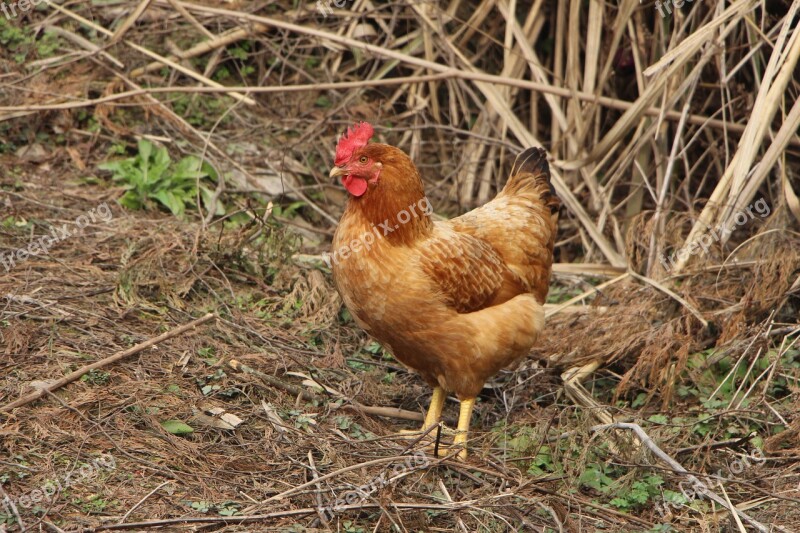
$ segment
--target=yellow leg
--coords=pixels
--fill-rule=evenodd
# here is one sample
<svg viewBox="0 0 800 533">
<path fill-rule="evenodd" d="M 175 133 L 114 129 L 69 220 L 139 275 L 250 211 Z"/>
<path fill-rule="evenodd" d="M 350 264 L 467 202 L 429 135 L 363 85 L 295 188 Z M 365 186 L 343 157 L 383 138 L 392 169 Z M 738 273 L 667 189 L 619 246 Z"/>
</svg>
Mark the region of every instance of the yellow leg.
<svg viewBox="0 0 800 533">
<path fill-rule="evenodd" d="M 399 435 L 418 435 L 425 432 L 439 423 L 447 395 L 442 387 L 435 387 L 434 389 L 429 408 L 426 414 L 421 430 L 400 430 Z M 435 432 L 433 432 L 433 436 L 435 436 Z"/>
<path fill-rule="evenodd" d="M 439 423 L 446 398 L 446 392 L 440 387 L 435 387 L 433 393 L 428 411 L 425 418 L 422 429 L 423 432 L 429 429 Z"/>
<path fill-rule="evenodd" d="M 458 453 L 457 457 L 461 460 L 465 460 L 467 456 L 467 451 L 466 446 L 469 427 L 472 413 L 475 403 L 475 398 L 470 398 L 461 401 L 460 407 L 460 411 L 457 430 L 454 439 L 454 447 L 461 447 L 461 449 Z"/>
</svg>

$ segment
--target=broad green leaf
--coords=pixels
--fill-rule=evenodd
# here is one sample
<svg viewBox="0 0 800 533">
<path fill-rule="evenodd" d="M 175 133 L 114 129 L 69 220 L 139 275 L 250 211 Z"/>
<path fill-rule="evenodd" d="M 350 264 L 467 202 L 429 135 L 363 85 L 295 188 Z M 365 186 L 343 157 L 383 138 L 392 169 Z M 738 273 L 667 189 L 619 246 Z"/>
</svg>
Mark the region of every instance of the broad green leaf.
<svg viewBox="0 0 800 533">
<path fill-rule="evenodd" d="M 175 435 L 185 435 L 193 433 L 194 429 L 185 423 L 178 420 L 169 420 L 161 422 L 161 426 L 168 432 Z"/>
<path fill-rule="evenodd" d="M 166 148 L 160 147 L 156 152 L 151 165 L 148 170 L 147 183 L 156 183 L 161 179 L 171 162 Z"/>
<path fill-rule="evenodd" d="M 208 176 L 203 167 L 202 161 L 198 157 L 192 156 L 187 156 L 178 162 L 175 166 L 172 175 L 173 179 L 179 179 L 183 181 L 190 181 L 194 183 L 198 180 Z"/>
<path fill-rule="evenodd" d="M 203 202 L 203 204 L 206 209 L 210 209 L 212 202 L 214 194 L 210 189 L 204 186 L 200 186 L 200 192 Z M 225 214 L 226 211 L 223 203 L 221 199 L 217 198 L 216 203 L 214 215 L 221 216 Z"/>
<path fill-rule="evenodd" d="M 98 165 L 98 169 L 114 172 L 120 172 L 122 162 L 118 161 L 113 161 L 104 163 Z"/>
<path fill-rule="evenodd" d="M 139 155 L 142 159 L 146 161 L 150 159 L 151 152 L 153 146 L 151 142 L 145 139 L 140 139 L 138 142 L 138 147 Z"/>
<path fill-rule="evenodd" d="M 127 209 L 136 210 L 140 209 L 142 206 L 137 195 L 132 191 L 127 191 L 118 201 L 118 203 Z"/>
<path fill-rule="evenodd" d="M 210 178 L 215 181 L 219 180 L 219 176 L 216 170 L 209 162 L 204 160 L 202 166 L 201 170 Z"/>
<path fill-rule="evenodd" d="M 158 191 L 149 196 L 156 199 L 169 209 L 176 216 L 182 216 L 184 212 L 185 207 L 183 203 L 175 197 L 174 193 L 166 190 Z"/>
</svg>

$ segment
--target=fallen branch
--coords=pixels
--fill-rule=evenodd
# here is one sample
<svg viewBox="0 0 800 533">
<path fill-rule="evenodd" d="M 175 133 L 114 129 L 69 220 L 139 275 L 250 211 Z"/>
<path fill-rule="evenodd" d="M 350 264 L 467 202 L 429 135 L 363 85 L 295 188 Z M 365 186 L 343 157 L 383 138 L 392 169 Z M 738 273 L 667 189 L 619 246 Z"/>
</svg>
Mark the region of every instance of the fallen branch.
<svg viewBox="0 0 800 533">
<path fill-rule="evenodd" d="M 266 26 L 260 24 L 256 24 L 249 28 L 239 28 L 229 31 L 218 36 L 212 36 L 208 41 L 204 41 L 184 51 L 180 58 L 174 56 L 166 58 L 175 61 L 182 59 L 190 59 L 229 45 L 257 33 L 265 32 Z M 130 75 L 131 78 L 136 78 L 142 75 L 159 69 L 164 67 L 164 63 L 158 60 L 156 60 L 145 66 L 134 70 Z M 171 0 L 172 5 L 179 9 L 183 9 L 186 15 L 191 16 L 180 3 Z"/>
<path fill-rule="evenodd" d="M 109 45 L 117 43 L 122 37 L 136 22 L 150 5 L 151 0 L 141 0 L 139 4 L 127 18 L 123 23 L 119 25 L 110 40 Z"/>
<path fill-rule="evenodd" d="M 196 87 L 177 86 L 163 87 L 150 87 L 146 89 L 129 91 L 101 97 L 57 103 L 13 106 L 0 106 L 0 112 L 9 113 L 72 109 L 89 107 L 145 94 L 172 93 L 204 93 L 211 94 L 238 91 L 254 94 L 286 93 L 375 87 L 401 85 L 408 83 L 421 83 L 451 79 L 463 79 L 469 81 L 479 81 L 488 79 L 500 86 L 507 86 L 550 93 L 559 98 L 574 97 L 614 109 L 625 110 L 633 106 L 633 102 L 579 93 L 573 93 L 568 90 L 535 82 L 457 71 L 452 69 L 435 74 L 370 80 L 275 86 L 241 86 L 219 87 L 210 86 Z M 726 129 L 730 132 L 739 134 L 743 133 L 746 125 L 728 122 L 699 115 L 689 114 L 686 120 L 692 124 L 720 129 Z M 682 113 L 675 111 L 663 112 L 663 118 L 672 121 L 679 121 Z M 660 108 L 652 107 L 643 111 L 646 116 L 659 116 L 662 112 Z M 800 138 L 795 135 L 790 137 L 788 144 L 795 147 L 800 146 Z M 17 116 L 9 114 L 0 116 L 0 121 L 8 120 Z M 159 59 L 151 64 L 163 64 Z M 560 167 L 562 162 L 556 161 L 555 165 Z M 187 53 L 193 52 L 192 48 Z"/>
<path fill-rule="evenodd" d="M 223 85 L 156 53 L 151 51 L 128 40 L 122 40 L 123 43 L 146 56 L 186 75 L 193 78 L 207 86 L 223 89 Z M 54 9 L 84 25 L 108 37 L 112 37 L 112 43 L 116 36 L 113 32 L 59 5 L 55 4 L 48 0 L 45 0 L 48 6 Z M 251 105 L 257 104 L 253 99 L 238 92 L 232 91 L 226 91 L 226 94 L 239 101 Z"/>
<path fill-rule="evenodd" d="M 241 363 L 236 360 L 231 360 L 228 364 L 232 369 L 253 375 L 274 386 L 288 392 L 293 395 L 302 397 L 305 401 L 311 401 L 326 402 L 325 398 L 300 387 L 286 382 L 274 376 L 259 371 Z M 392 407 L 382 407 L 365 405 L 351 399 L 350 405 L 368 415 L 388 417 L 414 421 L 423 421 L 425 417 L 420 413 Z"/>
<path fill-rule="evenodd" d="M 214 313 L 209 313 L 200 318 L 136 345 L 128 349 L 91 364 L 84 366 L 48 385 L 40 387 L 37 391 L 1 407 L 0 412 L 8 412 L 15 408 L 20 407 L 37 400 L 46 394 L 54 391 L 80 378 L 92 370 L 99 369 L 138 353 L 147 348 L 179 335 L 208 321 L 215 317 Z"/>
<path fill-rule="evenodd" d="M 275 387 L 283 390 L 295 396 L 300 396 L 303 400 L 310 401 L 325 402 L 324 398 L 316 394 L 297 386 L 286 382 L 275 376 L 261 372 L 239 362 L 238 360 L 232 359 L 227 363 L 233 370 L 253 375 L 259 378 L 269 384 Z"/>
<path fill-rule="evenodd" d="M 145 529 L 157 526 L 185 524 L 194 524 L 213 523 L 229 525 L 259 522 L 283 517 L 309 515 L 317 512 L 316 508 L 302 508 L 259 515 L 248 515 L 233 517 L 224 517 L 216 516 L 189 518 L 181 518 L 156 520 L 124 524 L 113 524 L 100 526 L 85 530 L 90 532 L 133 529 Z M 341 511 L 382 508 L 389 507 L 397 510 L 410 509 L 452 511 L 468 507 L 475 502 L 469 501 L 448 504 L 396 503 L 383 504 L 379 503 L 362 503 L 338 507 Z M 502 494 L 498 496 L 506 496 Z"/>
</svg>

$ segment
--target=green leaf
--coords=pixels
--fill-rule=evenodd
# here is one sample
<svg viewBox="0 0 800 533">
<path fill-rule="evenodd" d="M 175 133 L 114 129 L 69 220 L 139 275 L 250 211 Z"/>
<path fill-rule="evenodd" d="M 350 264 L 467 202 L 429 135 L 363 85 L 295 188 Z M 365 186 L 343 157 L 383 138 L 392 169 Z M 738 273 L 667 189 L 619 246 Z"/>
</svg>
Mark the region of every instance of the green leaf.
<svg viewBox="0 0 800 533">
<path fill-rule="evenodd" d="M 641 406 L 645 404 L 647 399 L 647 393 L 639 393 L 632 403 L 631 406 L 632 408 L 636 408 Z"/>
<path fill-rule="evenodd" d="M 120 161 L 111 161 L 98 165 L 98 169 L 103 170 L 110 171 L 115 173 L 120 171 L 122 162 Z"/>
<path fill-rule="evenodd" d="M 207 210 L 211 208 L 214 194 L 215 193 L 205 186 L 200 186 L 200 192 L 203 203 L 204 206 Z M 224 205 L 220 198 L 217 198 L 215 206 L 215 210 L 214 214 L 217 216 L 221 216 L 225 214 L 226 210 Z"/>
<path fill-rule="evenodd" d="M 203 168 L 202 162 L 197 156 L 187 156 L 179 161 L 175 166 L 171 178 L 183 181 L 194 181 L 202 178 L 206 176 L 206 173 Z"/>
<path fill-rule="evenodd" d="M 168 432 L 175 435 L 187 435 L 193 433 L 194 429 L 188 425 L 178 420 L 169 420 L 161 422 L 161 426 Z"/>
<path fill-rule="evenodd" d="M 648 500 L 649 494 L 648 487 L 646 483 L 640 482 L 636 482 L 632 484 L 632 488 L 628 494 L 628 498 L 634 502 L 641 504 L 643 504 Z"/>
<path fill-rule="evenodd" d="M 159 182 L 165 174 L 171 162 L 166 148 L 160 147 L 156 152 L 152 164 L 148 170 L 148 175 L 145 183 L 154 184 Z"/>
<path fill-rule="evenodd" d="M 190 155 L 173 164 L 166 148 L 156 146 L 144 138 L 138 142 L 139 153 L 134 157 L 119 161 L 108 162 L 98 165 L 99 169 L 112 172 L 112 180 L 122 184 L 127 190 L 119 203 L 130 209 L 141 209 L 151 206 L 149 199 L 169 210 L 175 216 L 182 217 L 188 207 L 195 206 L 199 195 L 207 207 L 211 205 L 213 190 L 199 183 L 205 178 L 218 179 L 218 173 L 208 162 L 199 157 Z M 225 205 L 217 200 L 214 214 L 220 216 L 225 214 Z M 296 203 L 289 207 L 293 210 L 299 209 L 303 203 Z"/>
<path fill-rule="evenodd" d="M 620 509 L 627 509 L 630 507 L 630 503 L 626 500 L 622 498 L 615 498 L 610 501 L 610 504 Z"/>
<path fill-rule="evenodd" d="M 243 60 L 243 61 L 247 59 L 248 55 L 247 51 L 241 47 L 236 46 L 228 50 L 231 56 L 237 59 Z"/>
<path fill-rule="evenodd" d="M 140 139 L 137 144 L 138 144 L 139 155 L 144 161 L 148 161 L 150 157 L 152 150 L 153 146 L 151 142 L 146 139 Z"/>
<path fill-rule="evenodd" d="M 684 504 L 688 502 L 687 498 L 682 494 L 682 493 L 666 489 L 668 490 L 664 490 L 662 495 L 665 502 L 679 504 Z"/>
<path fill-rule="evenodd" d="M 363 349 L 368 352 L 373 354 L 377 354 L 381 349 L 381 345 L 378 343 L 373 341 Z"/>
<path fill-rule="evenodd" d="M 184 203 L 178 199 L 172 191 L 162 190 L 149 195 L 150 197 L 157 200 L 169 209 L 174 215 L 179 217 L 183 215 L 185 208 Z"/>
<path fill-rule="evenodd" d="M 213 392 L 220 390 L 220 386 L 218 385 L 204 385 L 201 389 L 202 393 L 207 396 Z"/>
<path fill-rule="evenodd" d="M 609 488 L 614 482 L 611 478 L 607 476 L 597 467 L 592 467 L 584 471 L 579 478 L 580 483 L 603 493 L 607 492 Z"/>
<path fill-rule="evenodd" d="M 208 177 L 215 181 L 218 181 L 219 176 L 216 170 L 209 162 L 204 160 L 201 169 Z"/>
<path fill-rule="evenodd" d="M 137 210 L 143 207 L 137 195 L 132 191 L 127 191 L 118 201 L 119 204 L 128 209 Z"/>
<path fill-rule="evenodd" d="M 197 502 L 193 502 L 191 503 L 191 507 L 196 510 L 204 513 L 208 512 L 212 504 L 206 501 L 199 501 Z"/>
</svg>

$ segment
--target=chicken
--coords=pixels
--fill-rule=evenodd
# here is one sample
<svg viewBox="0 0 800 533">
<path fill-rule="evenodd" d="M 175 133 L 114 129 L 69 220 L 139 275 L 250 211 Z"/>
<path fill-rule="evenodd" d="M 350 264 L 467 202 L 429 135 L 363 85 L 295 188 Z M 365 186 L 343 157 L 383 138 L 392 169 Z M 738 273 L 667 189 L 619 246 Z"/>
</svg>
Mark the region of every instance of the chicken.
<svg viewBox="0 0 800 533">
<path fill-rule="evenodd" d="M 389 350 L 398 360 L 418 373 L 434 390 L 422 428 L 424 432 L 438 424 L 447 394 L 453 392 L 461 403 L 454 441 L 461 459 L 466 457 L 467 434 L 475 400 L 487 379 L 527 355 L 545 326 L 543 306 L 548 290 L 560 202 L 551 184 L 545 150 L 531 147 L 518 156 L 506 185 L 496 198 L 483 206 L 449 221 L 434 221 L 419 172 L 406 153 L 396 147 L 370 142 L 374 127 L 362 122 L 349 129 L 338 141 L 331 178 L 340 177 L 350 197 L 334 236 L 331 265 L 336 288 L 357 324 Z"/>
</svg>

